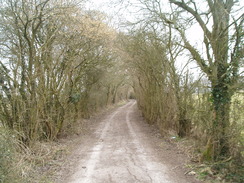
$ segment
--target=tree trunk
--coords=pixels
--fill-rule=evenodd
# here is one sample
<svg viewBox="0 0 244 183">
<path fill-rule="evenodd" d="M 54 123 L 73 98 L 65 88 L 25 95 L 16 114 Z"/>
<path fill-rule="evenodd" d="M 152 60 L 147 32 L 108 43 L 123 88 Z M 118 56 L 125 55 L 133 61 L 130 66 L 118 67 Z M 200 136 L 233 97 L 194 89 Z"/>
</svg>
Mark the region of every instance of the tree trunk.
<svg viewBox="0 0 244 183">
<path fill-rule="evenodd" d="M 223 156 L 228 156 L 230 148 L 229 150 L 228 134 L 228 130 L 230 126 L 229 115 L 230 112 L 231 94 L 225 83 L 220 83 L 218 84 L 213 86 L 212 94 L 214 109 L 214 118 L 212 130 L 213 146 L 213 152 L 212 154 L 214 159 L 217 160 L 217 158 L 221 158 Z"/>
</svg>

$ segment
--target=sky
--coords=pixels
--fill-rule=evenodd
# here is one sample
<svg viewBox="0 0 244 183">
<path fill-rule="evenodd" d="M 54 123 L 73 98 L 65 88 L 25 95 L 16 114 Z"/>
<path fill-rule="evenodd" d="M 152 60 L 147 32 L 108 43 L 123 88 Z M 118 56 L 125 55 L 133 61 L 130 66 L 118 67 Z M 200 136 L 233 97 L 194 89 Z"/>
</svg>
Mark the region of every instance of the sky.
<svg viewBox="0 0 244 183">
<path fill-rule="evenodd" d="M 88 0 L 87 7 L 89 9 L 95 9 L 104 12 L 109 16 L 111 20 L 110 23 L 113 24 L 113 27 L 117 28 L 121 26 L 122 26 L 121 23 L 126 21 L 127 20 L 131 21 L 134 20 L 134 15 L 130 14 L 128 10 L 133 10 L 133 8 L 131 7 L 126 8 L 122 8 L 122 6 L 115 3 L 115 2 L 119 0 Z M 134 0 L 130 0 L 131 3 Z"/>
</svg>

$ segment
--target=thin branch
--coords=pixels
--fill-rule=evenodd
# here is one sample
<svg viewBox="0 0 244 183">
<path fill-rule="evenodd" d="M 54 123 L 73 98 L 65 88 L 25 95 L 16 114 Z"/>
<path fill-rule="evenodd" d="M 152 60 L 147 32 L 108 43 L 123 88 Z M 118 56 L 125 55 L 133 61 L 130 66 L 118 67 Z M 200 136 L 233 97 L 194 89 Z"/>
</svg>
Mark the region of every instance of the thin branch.
<svg viewBox="0 0 244 183">
<path fill-rule="evenodd" d="M 212 36 L 210 31 L 208 29 L 206 25 L 198 13 L 190 7 L 183 1 L 181 2 L 174 0 L 170 0 L 170 3 L 172 3 L 180 7 L 188 12 L 193 15 L 201 27 L 203 31 L 209 40 L 211 40 Z"/>
</svg>

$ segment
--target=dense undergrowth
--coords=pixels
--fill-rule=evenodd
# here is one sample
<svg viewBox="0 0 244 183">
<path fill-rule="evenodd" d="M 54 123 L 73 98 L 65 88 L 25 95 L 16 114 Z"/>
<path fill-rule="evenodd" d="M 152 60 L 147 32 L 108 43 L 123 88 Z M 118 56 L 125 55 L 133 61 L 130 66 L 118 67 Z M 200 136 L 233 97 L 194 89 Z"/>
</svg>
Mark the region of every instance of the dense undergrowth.
<svg viewBox="0 0 244 183">
<path fill-rule="evenodd" d="M 2 127 L 0 127 L 0 182 L 3 183 L 8 183 L 12 182 L 15 183 L 24 181 L 25 180 L 21 178 L 21 170 L 19 166 L 19 161 L 20 155 L 18 151 L 20 150 L 19 147 L 18 141 L 15 136 L 14 133 Z"/>
<path fill-rule="evenodd" d="M 177 144 L 181 150 L 183 150 L 190 158 L 193 163 L 187 165 L 196 173 L 198 178 L 203 181 L 206 182 L 223 183 L 221 182 L 234 183 L 242 183 L 244 179 L 244 123 L 243 125 L 244 117 L 242 111 L 243 111 L 244 105 L 243 99 L 244 95 L 243 93 L 236 93 L 232 99 L 231 110 L 230 112 L 232 129 L 229 135 L 229 141 L 231 149 L 228 157 L 223 157 L 222 160 L 216 161 L 211 160 L 211 154 L 206 150 L 208 145 L 208 128 L 211 128 L 211 120 L 213 120 L 210 114 L 211 107 L 209 103 L 209 99 L 207 96 L 203 96 L 202 94 L 193 96 L 193 101 L 192 105 L 195 107 L 190 108 L 189 113 L 190 118 L 192 122 L 192 128 L 191 132 L 188 137 L 183 138 L 177 137 Z"/>
</svg>

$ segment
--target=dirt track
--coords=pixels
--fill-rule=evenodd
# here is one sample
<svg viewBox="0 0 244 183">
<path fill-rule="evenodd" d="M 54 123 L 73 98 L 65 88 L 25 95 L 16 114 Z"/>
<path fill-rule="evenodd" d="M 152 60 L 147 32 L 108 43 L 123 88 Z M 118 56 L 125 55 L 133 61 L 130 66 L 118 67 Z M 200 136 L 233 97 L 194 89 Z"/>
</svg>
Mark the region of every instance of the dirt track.
<svg viewBox="0 0 244 183">
<path fill-rule="evenodd" d="M 123 106 L 118 108 L 111 113 L 102 117 L 92 126 L 90 135 L 83 139 L 81 143 L 72 155 L 69 167 L 63 170 L 63 177 L 56 182 L 71 183 L 137 183 L 189 183 L 198 182 L 193 177 L 185 176 L 183 166 L 184 162 L 181 162 L 183 159 L 182 155 L 173 152 L 175 151 L 168 145 L 164 144 L 160 149 L 159 145 L 161 140 L 152 135 L 152 131 L 149 130 L 149 126 L 143 121 L 137 109 L 135 101 L 131 101 Z"/>
</svg>

